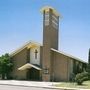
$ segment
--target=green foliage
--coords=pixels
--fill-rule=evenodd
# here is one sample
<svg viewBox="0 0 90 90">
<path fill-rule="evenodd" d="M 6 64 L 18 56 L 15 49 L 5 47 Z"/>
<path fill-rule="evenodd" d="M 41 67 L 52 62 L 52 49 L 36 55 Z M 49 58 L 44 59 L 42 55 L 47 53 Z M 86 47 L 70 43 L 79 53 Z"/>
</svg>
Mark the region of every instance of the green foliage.
<svg viewBox="0 0 90 90">
<path fill-rule="evenodd" d="M 88 73 L 89 81 L 90 79 L 90 50 L 89 48 L 88 60 L 88 62 L 87 69 L 86 69 Z"/>
<path fill-rule="evenodd" d="M 75 74 L 73 73 L 71 73 L 70 77 L 70 81 L 73 82 L 75 82 Z"/>
<path fill-rule="evenodd" d="M 88 58 L 88 62 L 90 65 L 90 48 L 89 51 Z"/>
<path fill-rule="evenodd" d="M 81 72 L 83 73 L 78 73 L 75 78 L 75 80 L 78 85 L 82 85 L 83 82 L 87 80 L 88 80 L 88 72 Z"/>
<path fill-rule="evenodd" d="M 11 59 L 9 55 L 10 54 L 4 54 L 6 55 L 2 55 L 0 58 L 0 74 L 2 75 L 2 79 L 5 79 L 5 76 L 8 80 L 10 72 L 12 71 L 13 63 L 12 64 Z"/>
<path fill-rule="evenodd" d="M 88 72 L 88 77 L 90 81 L 90 64 L 88 64 L 87 67 L 86 71 Z"/>
</svg>

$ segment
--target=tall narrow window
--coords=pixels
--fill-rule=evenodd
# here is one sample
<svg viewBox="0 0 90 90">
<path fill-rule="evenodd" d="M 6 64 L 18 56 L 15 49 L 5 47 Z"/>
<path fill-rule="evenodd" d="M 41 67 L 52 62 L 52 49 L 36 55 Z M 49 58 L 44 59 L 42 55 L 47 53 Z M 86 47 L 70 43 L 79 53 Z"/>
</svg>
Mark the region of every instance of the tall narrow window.
<svg viewBox="0 0 90 90">
<path fill-rule="evenodd" d="M 38 52 L 35 48 L 35 59 L 37 59 L 37 56 Z"/>
</svg>

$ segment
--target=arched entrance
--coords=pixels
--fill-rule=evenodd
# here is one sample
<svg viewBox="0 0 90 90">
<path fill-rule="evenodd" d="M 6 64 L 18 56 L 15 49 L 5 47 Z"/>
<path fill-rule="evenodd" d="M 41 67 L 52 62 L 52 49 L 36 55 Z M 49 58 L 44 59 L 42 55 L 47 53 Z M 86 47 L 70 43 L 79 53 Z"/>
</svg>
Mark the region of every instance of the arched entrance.
<svg viewBox="0 0 90 90">
<path fill-rule="evenodd" d="M 36 81 L 41 80 L 41 70 L 42 70 L 39 66 L 28 63 L 18 68 L 18 70 L 22 70 L 20 71 L 25 70 L 27 70 L 26 76 L 27 80 L 35 80 Z"/>
<path fill-rule="evenodd" d="M 40 71 L 32 67 L 33 68 L 28 69 L 27 76 L 28 80 L 32 80 L 36 81 L 40 80 Z"/>
</svg>

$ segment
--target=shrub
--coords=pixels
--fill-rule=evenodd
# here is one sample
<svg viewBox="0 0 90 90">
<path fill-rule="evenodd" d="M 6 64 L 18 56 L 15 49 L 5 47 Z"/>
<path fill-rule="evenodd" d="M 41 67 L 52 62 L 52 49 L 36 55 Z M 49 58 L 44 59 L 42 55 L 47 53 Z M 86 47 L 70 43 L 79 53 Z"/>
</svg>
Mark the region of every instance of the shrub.
<svg viewBox="0 0 90 90">
<path fill-rule="evenodd" d="M 70 81 L 73 82 L 75 82 L 75 74 L 73 73 L 71 73 L 70 77 Z"/>
<path fill-rule="evenodd" d="M 87 67 L 86 71 L 88 72 L 88 77 L 90 81 L 90 64 L 88 64 Z"/>
<path fill-rule="evenodd" d="M 87 72 L 83 72 L 78 74 L 77 74 L 75 78 L 75 80 L 78 85 L 82 85 L 83 82 L 87 80 L 88 80 L 88 73 Z"/>
</svg>

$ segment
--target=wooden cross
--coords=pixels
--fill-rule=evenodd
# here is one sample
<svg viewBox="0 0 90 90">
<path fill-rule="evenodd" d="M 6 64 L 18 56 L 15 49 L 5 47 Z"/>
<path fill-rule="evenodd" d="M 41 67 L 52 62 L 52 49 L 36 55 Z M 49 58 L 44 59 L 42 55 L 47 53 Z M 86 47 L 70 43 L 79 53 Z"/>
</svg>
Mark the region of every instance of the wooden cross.
<svg viewBox="0 0 90 90">
<path fill-rule="evenodd" d="M 35 59 L 37 59 L 37 56 L 38 52 L 39 51 L 35 50 Z"/>
</svg>

